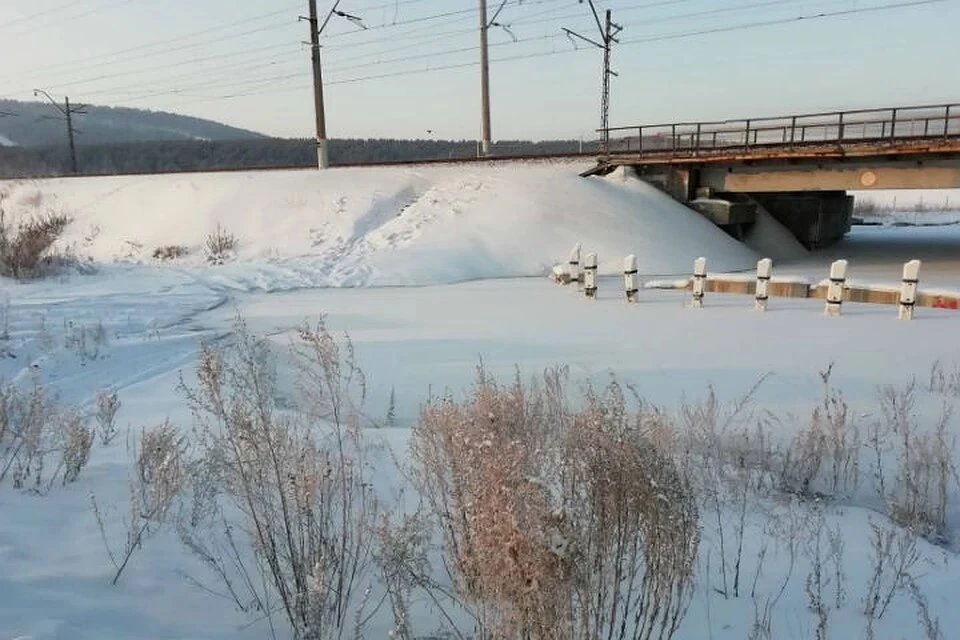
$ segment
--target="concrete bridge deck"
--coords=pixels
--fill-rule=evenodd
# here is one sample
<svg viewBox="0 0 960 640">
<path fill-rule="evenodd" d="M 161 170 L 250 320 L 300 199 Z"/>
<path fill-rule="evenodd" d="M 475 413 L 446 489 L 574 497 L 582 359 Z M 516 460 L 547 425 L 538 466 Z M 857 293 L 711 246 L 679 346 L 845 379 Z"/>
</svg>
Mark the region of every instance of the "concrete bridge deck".
<svg viewBox="0 0 960 640">
<path fill-rule="evenodd" d="M 715 122 L 689 122 L 609 128 L 600 132 L 604 148 L 596 166 L 583 174 L 605 174 L 620 166 L 634 167 L 641 177 L 657 185 L 681 202 L 690 204 L 722 226 L 738 231 L 751 221 L 750 206 L 762 206 L 794 231 L 798 238 L 812 248 L 834 242 L 848 232 L 853 199 L 845 195 L 847 191 L 877 189 L 925 189 L 960 188 L 960 103 L 821 113 Z"/>
</svg>

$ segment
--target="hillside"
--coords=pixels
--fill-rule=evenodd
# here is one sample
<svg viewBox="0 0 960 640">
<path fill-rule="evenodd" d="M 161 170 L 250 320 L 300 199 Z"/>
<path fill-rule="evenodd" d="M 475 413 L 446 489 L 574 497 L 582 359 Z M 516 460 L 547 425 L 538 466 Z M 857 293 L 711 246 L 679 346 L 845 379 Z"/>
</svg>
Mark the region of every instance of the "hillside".
<svg viewBox="0 0 960 640">
<path fill-rule="evenodd" d="M 76 115 L 75 126 L 81 132 L 77 137 L 77 145 L 95 145 L 137 142 L 198 140 L 207 141 L 246 140 L 264 138 L 261 134 L 207 120 L 170 113 L 118 107 L 88 106 L 85 115 Z M 0 99 L 0 112 L 9 112 L 17 115 L 0 119 L 0 144 L 7 146 L 33 147 L 62 144 L 65 136 L 65 125 L 57 118 L 61 115 L 47 102 L 23 102 Z"/>
</svg>

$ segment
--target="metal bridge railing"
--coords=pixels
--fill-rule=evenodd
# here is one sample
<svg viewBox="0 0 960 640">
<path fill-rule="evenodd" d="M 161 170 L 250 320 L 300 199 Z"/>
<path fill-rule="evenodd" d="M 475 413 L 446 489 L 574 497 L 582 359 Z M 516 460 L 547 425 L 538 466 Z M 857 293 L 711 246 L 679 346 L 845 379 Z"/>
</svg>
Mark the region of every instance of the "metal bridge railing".
<svg viewBox="0 0 960 640">
<path fill-rule="evenodd" d="M 835 144 L 841 146 L 869 143 L 893 143 L 917 140 L 945 140 L 960 137 L 960 104 L 932 105 L 845 111 L 710 122 L 686 122 L 609 128 L 610 140 L 609 153 L 628 153 L 644 155 L 696 157 L 714 155 L 723 152 L 749 152 L 753 149 L 778 147 L 788 149 Z"/>
</svg>

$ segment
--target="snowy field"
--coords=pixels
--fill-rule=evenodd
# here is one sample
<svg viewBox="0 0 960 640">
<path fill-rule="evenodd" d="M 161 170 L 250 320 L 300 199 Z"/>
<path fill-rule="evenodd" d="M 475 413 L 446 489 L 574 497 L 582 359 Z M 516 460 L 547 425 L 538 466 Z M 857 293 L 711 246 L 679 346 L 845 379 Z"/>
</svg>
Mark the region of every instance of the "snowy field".
<svg viewBox="0 0 960 640">
<path fill-rule="evenodd" d="M 630 175 L 582 179 L 575 164 L 532 164 L 506 168 L 420 168 L 97 178 L 5 184 L 7 216 L 52 209 L 74 218 L 60 244 L 90 268 L 30 284 L 0 280 L 0 379 L 26 386 L 38 380 L 64 404 L 93 412 L 97 391 L 112 389 L 123 403 L 115 419 L 122 432 L 110 445 L 94 444 L 90 461 L 77 481 L 39 496 L 0 482 L 0 640 L 270 638 L 269 621 L 193 584 L 207 571 L 166 526 L 133 555 L 118 584 L 91 506 L 91 494 L 102 508 L 108 543 L 122 548 L 128 499 L 127 433 L 168 420 L 188 436 L 194 422 L 178 383 L 194 384 L 199 341 L 230 345 L 234 318 L 242 315 L 251 331 L 283 349 L 295 337 L 294 327 L 325 314 L 333 332 L 349 331 L 368 382 L 366 412 L 382 420 L 395 400 L 391 425 L 368 433 L 407 463 L 407 442 L 425 400 L 449 390 L 461 397 L 473 381 L 478 362 L 507 382 L 517 368 L 526 379 L 553 365 L 568 365 L 573 383 L 603 385 L 613 375 L 671 414 L 704 401 L 711 386 L 722 403 L 733 404 L 760 381 L 744 425 L 766 424 L 785 443 L 804 431 L 825 394 L 819 373 L 833 363 L 831 382 L 849 405 L 849 419 L 864 435 L 883 415 L 877 387 L 918 381 L 911 419 L 925 431 L 960 394 L 960 383 L 931 389 L 928 380 L 935 361 L 949 372 L 960 366 L 960 316 L 954 310 L 918 309 L 914 322 L 898 322 L 894 306 L 847 303 L 841 319 L 825 319 L 821 300 L 771 299 L 768 313 L 756 313 L 748 296 L 709 294 L 702 310 L 689 309 L 685 291 L 641 291 L 639 304 L 626 305 L 617 274 L 627 253 L 637 254 L 643 279 L 687 275 L 696 256 L 708 256 L 710 273 L 748 271 L 759 257 L 773 257 L 777 275 L 823 279 L 833 258 L 849 258 L 851 279 L 878 284 L 897 283 L 903 261 L 922 258 L 921 286 L 960 290 L 960 227 L 857 227 L 841 245 L 807 254 L 772 220 L 764 217 L 745 246 Z M 691 606 L 675 638 L 750 638 L 760 608 L 771 607 L 771 638 L 865 638 L 864 603 L 874 571 L 870 523 L 890 523 L 865 488 L 837 499 L 753 501 L 741 519 L 732 503 L 701 512 L 702 534 Z M 960 611 L 952 603 L 960 582 L 960 486 L 950 480 L 944 537 L 936 545 L 917 537 L 910 571 L 942 633 L 927 634 L 907 588 L 898 589 L 874 630 L 876 639 L 950 637 L 960 625 Z M 789 541 L 768 524 L 822 515 L 818 532 L 837 531 L 843 547 L 840 579 L 826 580 L 830 632 L 820 637 L 809 594 L 810 530 L 795 528 Z M 573 288 L 554 285 L 544 275 L 577 242 L 601 257 L 600 299 L 590 302 Z M 743 532 L 741 593 L 722 595 L 721 557 L 732 564 L 731 535 L 739 522 Z M 207 265 L 203 242 L 219 224 L 238 239 L 223 265 Z M 423 594 L 414 594 L 410 623 L 421 638 L 445 626 Z M 380 455 L 374 482 L 387 496 L 407 487 L 389 455 Z M 360 638 L 387 638 L 394 622 L 386 605 L 372 615 Z M 152 259 L 155 248 L 182 245 L 186 254 L 170 262 Z M 365 580 L 374 603 L 384 591 L 373 575 Z M 951 418 L 948 436 L 960 434 L 960 421 Z"/>
</svg>

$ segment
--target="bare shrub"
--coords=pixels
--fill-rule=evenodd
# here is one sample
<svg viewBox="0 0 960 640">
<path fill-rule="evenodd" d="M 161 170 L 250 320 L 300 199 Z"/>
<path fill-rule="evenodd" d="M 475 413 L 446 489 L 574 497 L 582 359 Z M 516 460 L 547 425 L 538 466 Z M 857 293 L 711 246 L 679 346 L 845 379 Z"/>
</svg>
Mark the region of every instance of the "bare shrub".
<svg viewBox="0 0 960 640">
<path fill-rule="evenodd" d="M 168 421 L 160 425 L 142 429 L 139 441 L 134 448 L 131 477 L 129 483 L 129 512 L 123 523 L 126 532 L 123 550 L 115 553 L 107 538 L 104 516 L 93 494 L 91 494 L 92 507 L 100 529 L 102 540 L 115 570 L 112 583 L 116 584 L 136 551 L 141 549 L 146 539 L 157 531 L 165 522 L 185 481 L 187 448 L 185 439 Z"/>
<path fill-rule="evenodd" d="M 10 340 L 10 300 L 8 295 L 4 292 L 2 299 L 0 302 L 0 342 L 6 342 Z"/>
<path fill-rule="evenodd" d="M 871 553 L 873 568 L 863 605 L 867 623 L 867 638 L 871 640 L 874 636 L 873 626 L 875 622 L 883 617 L 894 597 L 899 593 L 908 591 L 913 578 L 911 572 L 920 559 L 916 536 L 908 530 L 882 526 L 871 521 Z"/>
<path fill-rule="evenodd" d="M 729 406 L 722 406 L 711 387 L 704 402 L 685 404 L 681 409 L 682 431 L 678 441 L 666 446 L 682 453 L 681 464 L 685 466 L 684 474 L 691 479 L 703 510 L 709 513 L 715 527 L 719 550 L 720 587 L 716 590 L 725 597 L 739 597 L 747 510 L 752 501 L 768 489 L 767 477 L 773 465 L 774 452 L 769 436 L 765 417 L 759 420 L 755 428 L 748 427 L 753 418 L 752 400 L 767 376 L 763 376 L 746 394 Z M 734 507 L 734 523 L 728 523 L 729 505 Z"/>
<path fill-rule="evenodd" d="M 668 418 L 663 413 L 642 405 L 632 414 L 618 385 L 613 381 L 602 395 L 588 392 L 585 409 L 573 416 L 564 451 L 564 472 L 570 475 L 563 479 L 566 523 L 573 534 L 571 559 L 575 580 L 575 607 L 592 620 L 585 625 L 584 637 L 615 637 L 621 627 L 636 623 L 631 638 L 671 638 L 676 632 L 692 596 L 693 571 L 699 545 L 699 514 L 692 488 L 669 457 L 651 443 L 647 433 L 663 433 Z"/>
<path fill-rule="evenodd" d="M 60 407 L 43 386 L 36 381 L 26 390 L 13 384 L 0 381 L 0 484 L 9 476 L 15 489 L 25 489 L 44 494 L 59 480 L 62 486 L 76 481 L 88 461 L 94 438 L 92 429 L 87 427 L 79 413 L 72 408 Z"/>
<path fill-rule="evenodd" d="M 224 228 L 218 223 L 215 231 L 209 234 L 205 241 L 205 249 L 207 261 L 213 264 L 221 265 L 232 255 L 238 243 L 236 236 Z"/>
<path fill-rule="evenodd" d="M 526 501 L 526 523 L 541 516 L 545 505 L 532 499 L 540 494 L 524 479 L 537 476 L 533 469 L 522 467 L 535 461 L 525 457 L 523 444 L 543 437 L 543 424 L 534 418 L 544 413 L 533 408 L 534 401 L 520 384 L 505 390 L 496 385 L 481 367 L 471 400 L 460 405 L 450 395 L 429 401 L 422 409 L 419 423 L 413 433 L 411 451 L 415 464 L 415 479 L 432 515 L 443 532 L 445 565 L 455 592 L 473 618 L 479 638 L 487 638 L 508 622 L 499 612 L 511 603 L 501 601 L 507 585 L 497 585 L 495 575 L 516 575 L 517 547 L 524 541 L 510 501 L 512 491 L 525 490 L 518 498 Z M 500 547 L 501 541 L 510 551 Z"/>
<path fill-rule="evenodd" d="M 653 445 L 647 434 L 666 432 L 663 414 L 643 405 L 631 412 L 620 386 L 613 381 L 602 394 L 588 389 L 582 410 L 568 411 L 562 371 L 548 371 L 545 386 L 523 384 L 519 378 L 505 388 L 490 378 L 481 366 L 470 398 L 459 404 L 450 396 L 429 402 L 423 409 L 411 443 L 418 485 L 443 533 L 445 561 L 457 593 L 474 613 L 479 637 L 576 638 L 672 638 L 689 605 L 699 539 L 697 506 L 691 489 L 671 459 Z"/>
<path fill-rule="evenodd" d="M 356 592 L 372 564 L 373 534 L 380 509 L 368 477 L 369 463 L 360 410 L 365 394 L 365 381 L 355 362 L 349 337 L 339 342 L 321 321 L 317 326 L 300 328 L 293 352 L 301 395 L 298 411 L 282 411 L 276 408 L 277 383 L 273 355 L 267 342 L 253 337 L 238 320 L 235 346 L 221 350 L 204 345 L 199 355 L 197 388 L 181 387 L 197 419 L 200 460 L 191 483 L 206 483 L 207 487 L 191 489 L 201 502 L 190 522 L 180 523 L 181 535 L 186 545 L 205 563 L 238 606 L 273 621 L 273 613 L 281 610 L 296 640 L 340 638 L 350 622 L 350 614 L 367 599 Z"/>
<path fill-rule="evenodd" d="M 947 432 L 952 412 L 946 405 L 932 430 L 922 431 L 917 428 L 913 415 L 915 406 L 915 383 L 902 388 L 885 387 L 880 390 L 880 406 L 884 428 L 893 436 L 896 459 L 896 473 L 886 495 L 888 513 L 893 520 L 934 543 L 941 544 L 947 541 L 946 518 L 950 481 L 956 475 L 955 458 L 955 438 Z"/>
<path fill-rule="evenodd" d="M 842 530 L 839 524 L 836 527 L 827 529 L 827 558 L 833 569 L 834 597 L 834 605 L 837 610 L 841 609 L 845 603 L 847 595 L 845 586 L 847 578 L 846 572 L 844 570 L 844 561 L 845 543 Z"/>
<path fill-rule="evenodd" d="M 117 413 L 121 405 L 121 403 L 116 392 L 99 391 L 96 397 L 96 411 L 94 415 L 97 425 L 97 430 L 100 437 L 101 444 L 105 446 L 109 445 L 117 435 L 117 431 L 115 419 Z"/>
<path fill-rule="evenodd" d="M 805 551 L 811 565 L 805 581 L 805 590 L 810 610 L 817 618 L 816 636 L 817 640 L 827 640 L 831 607 L 829 603 L 831 587 L 834 595 L 834 605 L 836 609 L 841 609 L 845 596 L 845 576 L 843 570 L 843 538 L 839 527 L 835 529 L 828 528 L 823 511 L 817 508 L 812 532 L 807 541 Z"/>
<path fill-rule="evenodd" d="M 784 454 L 781 473 L 781 487 L 785 490 L 807 498 L 828 496 L 837 497 L 848 495 L 859 487 L 860 434 L 850 415 L 849 408 L 840 391 L 830 383 L 833 364 L 820 373 L 823 389 L 823 396 L 820 404 L 813 411 L 810 422 L 796 437 Z"/>
<path fill-rule="evenodd" d="M 17 279 L 26 279 L 43 276 L 58 263 L 56 256 L 50 255 L 50 250 L 72 219 L 64 215 L 50 213 L 19 221 L 15 229 L 7 224 L 3 207 L 0 199 L 0 275 Z"/>
<path fill-rule="evenodd" d="M 85 324 L 76 324 L 71 320 L 64 320 L 64 348 L 75 353 L 80 359 L 82 365 L 100 358 L 103 349 L 108 346 L 109 340 L 107 331 L 101 321 L 89 325 Z"/>
<path fill-rule="evenodd" d="M 61 437 L 61 455 L 60 470 L 63 485 L 76 481 L 89 460 L 94 438 L 94 431 L 85 424 L 79 413 L 73 412 L 61 413 L 59 430 Z"/>
<path fill-rule="evenodd" d="M 153 253 L 153 258 L 162 261 L 171 261 L 188 255 L 189 251 L 187 247 L 179 245 L 165 245 L 156 248 Z M 210 241 L 208 238 L 208 248 Z"/>
<path fill-rule="evenodd" d="M 929 604 L 926 595 L 924 594 L 915 580 L 911 578 L 908 582 L 907 588 L 910 596 L 914 603 L 917 609 L 918 621 L 924 633 L 926 640 L 944 640 L 944 636 L 940 626 L 939 618 L 933 617 L 929 609 Z"/>
<path fill-rule="evenodd" d="M 380 571 L 392 614 L 393 624 L 388 636 L 397 640 L 415 640 L 409 616 L 410 606 L 414 591 L 421 589 L 432 596 L 437 590 L 429 579 L 431 572 L 428 556 L 431 536 L 430 522 L 419 513 L 407 516 L 401 516 L 396 522 L 385 515 L 376 530 L 377 543 L 374 558 Z M 440 604 L 438 611 L 450 620 L 445 608 Z"/>
<path fill-rule="evenodd" d="M 756 587 L 767 552 L 766 542 L 762 547 L 751 594 L 754 611 L 754 618 L 748 636 L 749 640 L 772 640 L 776 637 L 773 633 L 773 621 L 775 611 L 793 577 L 798 559 L 802 551 L 802 543 L 811 536 L 810 518 L 812 513 L 796 496 L 788 496 L 786 506 L 775 505 L 765 515 L 764 534 L 778 543 L 780 550 L 787 558 L 787 567 L 779 581 L 779 587 L 764 594 L 759 593 Z"/>
<path fill-rule="evenodd" d="M 928 390 L 932 393 L 936 393 L 944 395 L 960 397 L 960 365 L 956 365 L 950 370 L 945 369 L 942 363 L 938 359 L 931 367 L 929 379 Z"/>
</svg>

